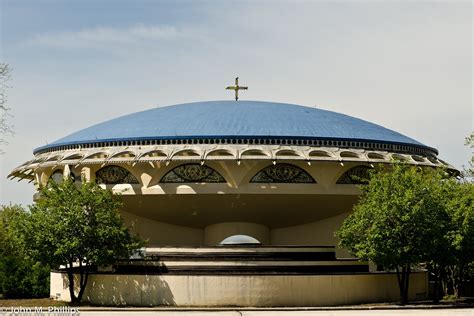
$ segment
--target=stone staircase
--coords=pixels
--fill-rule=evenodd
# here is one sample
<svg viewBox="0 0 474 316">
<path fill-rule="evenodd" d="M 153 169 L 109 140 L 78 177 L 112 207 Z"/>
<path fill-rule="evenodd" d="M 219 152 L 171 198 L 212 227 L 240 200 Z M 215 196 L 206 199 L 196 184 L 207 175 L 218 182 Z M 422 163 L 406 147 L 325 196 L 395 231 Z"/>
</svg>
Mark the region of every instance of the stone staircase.
<svg viewBox="0 0 474 316">
<path fill-rule="evenodd" d="M 335 255 L 335 247 L 327 246 L 263 246 L 234 245 L 230 246 L 204 247 L 166 247 L 146 248 L 144 258 L 119 261 L 112 267 L 114 272 L 120 274 L 159 274 L 192 275 L 256 275 L 289 274 L 293 275 L 340 274 L 365 273 L 369 272 L 368 264 L 354 259 L 337 259 Z"/>
</svg>

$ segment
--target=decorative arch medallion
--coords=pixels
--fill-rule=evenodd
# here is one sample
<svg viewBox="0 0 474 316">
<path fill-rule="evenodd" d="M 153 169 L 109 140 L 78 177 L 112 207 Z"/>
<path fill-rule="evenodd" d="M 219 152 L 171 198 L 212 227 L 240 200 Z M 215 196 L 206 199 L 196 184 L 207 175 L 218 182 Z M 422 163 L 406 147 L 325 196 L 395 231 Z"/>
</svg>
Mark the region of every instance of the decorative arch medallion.
<svg viewBox="0 0 474 316">
<path fill-rule="evenodd" d="M 369 173 L 370 167 L 364 166 L 355 166 L 357 167 L 353 167 L 348 170 L 338 179 L 336 183 L 339 184 L 367 184 L 368 181 L 370 177 Z"/>
<path fill-rule="evenodd" d="M 299 167 L 290 164 L 282 163 L 277 164 L 269 166 L 263 169 L 253 176 L 250 182 L 253 183 L 316 183 L 316 181 L 305 171 Z"/>
<path fill-rule="evenodd" d="M 176 167 L 164 175 L 160 181 L 162 183 L 221 183 L 225 183 L 226 181 L 222 175 L 212 168 L 207 166 L 195 163 L 191 163 L 182 165 Z"/>
<path fill-rule="evenodd" d="M 138 184 L 139 182 L 128 170 L 122 167 L 114 165 L 111 165 L 103 167 L 96 172 L 96 182 L 100 184 Z"/>
</svg>

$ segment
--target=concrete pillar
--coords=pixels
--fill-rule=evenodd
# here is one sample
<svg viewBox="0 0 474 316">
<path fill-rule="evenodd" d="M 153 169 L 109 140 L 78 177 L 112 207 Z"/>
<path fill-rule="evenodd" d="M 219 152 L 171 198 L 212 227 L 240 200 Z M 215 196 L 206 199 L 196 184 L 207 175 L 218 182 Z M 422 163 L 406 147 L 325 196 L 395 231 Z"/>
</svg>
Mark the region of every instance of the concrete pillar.
<svg viewBox="0 0 474 316">
<path fill-rule="evenodd" d="M 91 179 L 91 171 L 89 167 L 84 166 L 81 170 L 81 177 L 82 181 L 89 182 L 94 179 Z"/>
</svg>

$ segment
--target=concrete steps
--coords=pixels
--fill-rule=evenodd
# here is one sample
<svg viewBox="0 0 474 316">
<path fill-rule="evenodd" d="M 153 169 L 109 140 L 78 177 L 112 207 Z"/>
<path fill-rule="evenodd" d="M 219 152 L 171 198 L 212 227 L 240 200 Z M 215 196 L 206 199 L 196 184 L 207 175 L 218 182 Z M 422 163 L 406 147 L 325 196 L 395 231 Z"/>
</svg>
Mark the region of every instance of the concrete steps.
<svg viewBox="0 0 474 316">
<path fill-rule="evenodd" d="M 267 247 L 255 246 L 251 247 L 247 246 L 243 247 L 235 246 L 230 247 L 214 247 L 182 248 L 169 247 L 159 248 L 147 248 L 145 256 L 149 259 L 164 261 L 259 261 L 287 261 L 291 260 L 302 261 L 319 261 L 323 260 L 327 261 L 336 260 L 334 247 Z"/>
<path fill-rule="evenodd" d="M 113 267 L 113 272 L 120 274 L 165 274 L 188 275 L 236 275 L 299 274 L 303 275 L 322 274 L 336 274 L 363 273 L 369 271 L 367 263 L 351 259 L 337 260 L 335 254 L 335 248 L 327 246 L 317 247 L 294 246 L 270 247 L 241 245 L 243 246 L 209 247 L 166 247 L 146 248 L 144 259 L 135 259 L 119 261 Z"/>
</svg>

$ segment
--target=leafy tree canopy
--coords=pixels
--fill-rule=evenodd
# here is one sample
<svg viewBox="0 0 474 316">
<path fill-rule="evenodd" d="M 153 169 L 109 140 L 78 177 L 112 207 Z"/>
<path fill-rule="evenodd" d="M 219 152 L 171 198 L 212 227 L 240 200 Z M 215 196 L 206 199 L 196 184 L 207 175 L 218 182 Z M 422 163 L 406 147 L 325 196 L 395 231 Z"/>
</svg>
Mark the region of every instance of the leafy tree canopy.
<svg viewBox="0 0 474 316">
<path fill-rule="evenodd" d="M 118 211 L 122 204 L 120 197 L 94 183 L 86 183 L 78 184 L 67 178 L 60 184 L 51 182 L 40 190 L 41 197 L 39 201 L 31 207 L 31 212 L 25 221 L 23 232 L 25 246 L 32 257 L 57 269 L 62 265 L 66 266 L 69 280 L 71 299 L 73 303 L 79 302 L 84 292 L 90 270 L 92 265 L 106 265 L 114 263 L 116 259 L 129 257 L 135 249 L 139 248 L 144 244 L 136 237 L 131 235 L 128 228 L 124 226 Z M 79 292 L 76 298 L 74 290 L 74 284 L 73 271 L 80 274 Z"/>
<path fill-rule="evenodd" d="M 6 298 L 22 298 L 45 297 L 49 296 L 49 274 L 50 270 L 48 266 L 32 260 L 26 256 L 21 241 L 17 232 L 18 228 L 22 227 L 24 223 L 22 221 L 24 215 L 27 211 L 19 205 L 0 206 L 0 293 Z"/>
<path fill-rule="evenodd" d="M 340 244 L 361 259 L 372 261 L 381 267 L 397 270 L 402 303 L 407 303 L 408 283 L 411 265 L 425 261 L 429 256 L 448 244 L 444 235 L 448 227 L 447 215 L 444 209 L 442 181 L 444 173 L 434 169 L 428 168 L 424 169 L 401 163 L 395 163 L 389 168 L 379 168 L 371 172 L 370 180 L 367 185 L 361 186 L 362 192 L 361 198 L 354 208 L 354 212 L 346 219 L 337 234 L 340 239 Z"/>
<path fill-rule="evenodd" d="M 22 251 L 21 242 L 16 232 L 17 227 L 21 226 L 20 221 L 26 211 L 19 205 L 11 205 L 9 206 L 4 206 L 0 207 L 0 256 L 19 255 Z"/>
<path fill-rule="evenodd" d="M 432 169 L 422 169 L 403 164 L 397 162 L 390 171 L 381 169 L 372 171 L 368 185 L 361 187 L 363 193 L 358 204 L 354 208 L 354 212 L 345 221 L 338 233 L 342 246 L 347 248 L 359 258 L 372 261 L 387 268 L 394 268 L 408 264 L 420 262 L 427 251 L 433 244 L 434 239 L 443 228 L 439 226 L 434 232 L 432 223 L 444 220 L 444 213 L 439 211 L 442 207 L 440 180 L 440 175 Z"/>
</svg>

